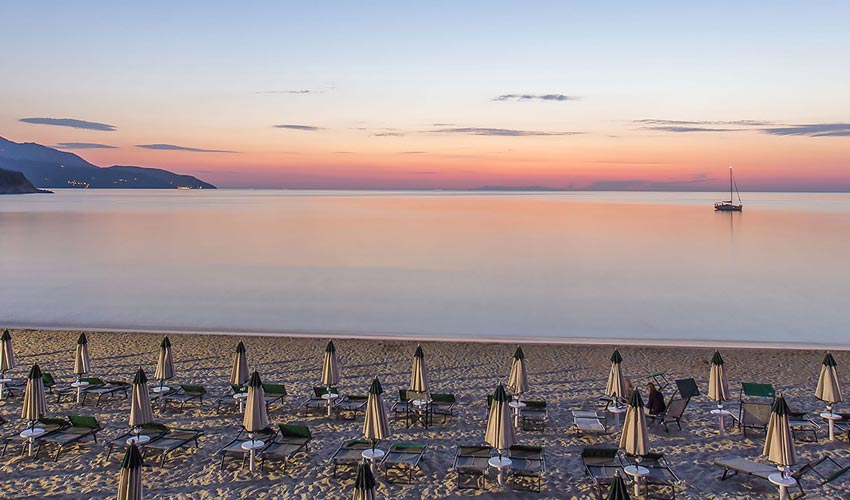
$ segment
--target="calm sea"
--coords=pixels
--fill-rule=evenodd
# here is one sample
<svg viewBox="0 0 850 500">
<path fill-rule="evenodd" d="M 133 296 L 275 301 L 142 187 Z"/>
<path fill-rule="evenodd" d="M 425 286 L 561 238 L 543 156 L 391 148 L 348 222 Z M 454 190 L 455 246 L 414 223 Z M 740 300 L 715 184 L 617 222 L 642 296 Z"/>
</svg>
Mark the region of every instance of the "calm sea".
<svg viewBox="0 0 850 500">
<path fill-rule="evenodd" d="M 126 191 L 60 190 L 54 195 L 0 196 L 0 326 L 21 326 L 269 332 L 295 331 L 381 334 L 416 337 L 569 339 L 573 338 L 791 342 L 850 345 L 850 194 L 745 194 L 743 214 L 715 213 L 711 204 L 724 195 L 708 193 L 499 193 L 273 191 Z"/>
</svg>

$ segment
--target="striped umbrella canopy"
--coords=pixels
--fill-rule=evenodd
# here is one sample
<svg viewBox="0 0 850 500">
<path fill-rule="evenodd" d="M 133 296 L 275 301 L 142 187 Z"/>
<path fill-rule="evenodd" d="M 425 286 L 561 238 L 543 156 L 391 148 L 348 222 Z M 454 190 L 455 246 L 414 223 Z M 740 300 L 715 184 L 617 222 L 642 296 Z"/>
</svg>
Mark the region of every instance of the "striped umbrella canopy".
<svg viewBox="0 0 850 500">
<path fill-rule="evenodd" d="M 789 417 L 790 411 L 784 397 L 780 393 L 774 401 L 768 426 L 766 438 L 763 453 L 770 461 L 775 463 L 781 467 L 790 467 L 796 463 L 796 453 L 793 436 L 789 423 Z"/>
<path fill-rule="evenodd" d="M 160 381 L 160 385 L 163 385 L 165 380 L 173 378 L 175 374 L 170 341 L 166 335 L 161 343 L 155 374 L 154 378 Z"/>
<path fill-rule="evenodd" d="M 85 333 L 81 333 L 78 339 L 75 352 L 74 374 L 79 376 L 90 372 L 90 360 L 88 350 L 88 342 Z"/>
<path fill-rule="evenodd" d="M 647 426 L 643 400 L 638 389 L 634 389 L 630 398 L 623 426 L 619 447 L 624 449 L 627 454 L 639 457 L 646 455 L 649 451 L 649 443 Z"/>
<path fill-rule="evenodd" d="M 611 482 L 606 499 L 607 500 L 631 500 L 623 477 L 619 475 L 619 470 L 615 470 L 615 474 Z"/>
<path fill-rule="evenodd" d="M 821 369 L 816 390 L 816 396 L 818 399 L 828 403 L 831 409 L 832 404 L 843 401 L 837 371 L 837 364 L 831 353 L 827 352 L 822 363 Z"/>
<path fill-rule="evenodd" d="M 230 383 L 236 385 L 243 385 L 248 381 L 250 377 L 245 346 L 241 340 L 237 345 L 233 360 L 233 363 L 230 378 Z"/>
<path fill-rule="evenodd" d="M 522 351 L 521 347 L 517 347 L 512 362 L 507 388 L 514 394 L 522 394 L 528 391 L 529 387 L 528 383 L 524 352 Z"/>
<path fill-rule="evenodd" d="M 117 500 L 140 500 L 143 498 L 142 491 L 142 484 L 141 475 L 143 464 L 142 456 L 137 445 L 134 443 L 129 445 L 122 461 L 121 468 L 119 475 L 119 483 Z"/>
<path fill-rule="evenodd" d="M 266 429 L 269 425 L 269 419 L 264 396 L 264 392 L 261 380 L 258 371 L 255 370 L 250 378 L 248 386 L 248 393 L 243 421 L 243 425 L 247 432 L 254 433 Z"/>
<path fill-rule="evenodd" d="M 27 421 L 34 422 L 41 418 L 46 412 L 47 408 L 42 377 L 42 372 L 37 364 L 34 364 L 29 373 L 23 401 L 21 417 Z"/>
<path fill-rule="evenodd" d="M 5 329 L 0 337 L 0 376 L 4 376 L 6 371 L 13 369 L 16 365 L 16 361 L 12 345 L 12 339 L 8 329 Z"/>
<path fill-rule="evenodd" d="M 425 393 L 429 392 L 429 381 L 428 372 L 423 351 L 421 346 L 417 346 L 413 361 L 410 386 L 410 390 L 416 392 L 421 392 Z"/>
<path fill-rule="evenodd" d="M 382 398 L 383 390 L 377 376 L 372 382 L 369 389 L 363 431 L 364 438 L 371 440 L 374 448 L 377 442 L 390 436 L 390 430 Z"/>
<path fill-rule="evenodd" d="M 611 363 L 611 367 L 606 387 L 605 394 L 613 398 L 618 399 L 624 397 L 624 389 L 625 385 L 623 376 L 620 365 L 624 359 L 616 348 L 610 358 Z"/>
<path fill-rule="evenodd" d="M 724 365 L 724 361 L 719 352 L 716 350 L 710 361 L 709 386 L 708 397 L 722 407 L 722 403 L 728 400 L 728 382 L 726 376 Z"/>
<path fill-rule="evenodd" d="M 340 378 L 337 356 L 335 347 L 332 341 L 328 341 L 324 354 L 321 383 L 328 387 L 333 387 L 339 384 Z"/>
<path fill-rule="evenodd" d="M 512 421 L 511 412 L 508 404 L 509 398 L 504 386 L 500 383 L 496 388 L 491 402 L 485 435 L 485 442 L 497 450 L 501 459 L 502 450 L 506 450 L 516 442 L 516 436 Z"/>
<path fill-rule="evenodd" d="M 134 427 L 140 427 L 153 422 L 153 415 L 147 385 L 148 380 L 142 368 L 139 367 L 133 380 L 133 384 L 129 420 L 129 426 Z"/>
<path fill-rule="evenodd" d="M 353 500 L 376 500 L 376 482 L 371 470 L 371 468 L 364 459 L 358 463 L 356 479 L 355 478 Z"/>
</svg>

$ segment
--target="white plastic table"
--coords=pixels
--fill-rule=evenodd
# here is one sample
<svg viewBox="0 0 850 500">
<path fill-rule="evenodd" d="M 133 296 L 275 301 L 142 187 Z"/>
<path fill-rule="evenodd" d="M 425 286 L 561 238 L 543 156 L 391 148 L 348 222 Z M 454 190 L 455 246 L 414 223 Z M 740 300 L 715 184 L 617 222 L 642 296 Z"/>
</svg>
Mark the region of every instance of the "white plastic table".
<svg viewBox="0 0 850 500">
<path fill-rule="evenodd" d="M 71 387 L 76 388 L 76 401 L 78 405 L 81 401 L 82 390 L 89 385 L 89 382 L 83 381 L 76 381 L 71 383 Z"/>
<path fill-rule="evenodd" d="M 170 391 L 170 387 L 166 386 L 153 386 L 151 390 L 156 393 L 165 393 L 169 391 Z"/>
<path fill-rule="evenodd" d="M 140 435 L 130 437 L 126 441 L 127 445 L 134 444 L 134 443 L 138 445 L 143 445 L 147 443 L 151 440 L 150 436 L 140 434 Z"/>
<path fill-rule="evenodd" d="M 414 407 L 414 409 L 418 415 L 419 419 L 422 423 L 425 428 L 427 428 L 429 424 L 429 417 L 428 413 L 429 409 L 428 407 L 432 401 L 430 400 L 421 400 L 417 399 L 410 402 Z"/>
<path fill-rule="evenodd" d="M 239 411 L 244 414 L 244 404 L 248 396 L 249 395 L 245 392 L 238 392 L 240 393 L 236 393 L 232 396 L 238 403 L 239 407 Z"/>
<path fill-rule="evenodd" d="M 640 495 L 640 483 L 642 482 L 643 478 L 649 475 L 649 471 L 647 468 L 636 465 L 625 466 L 624 469 L 625 473 L 633 477 L 634 479 L 634 493 L 636 497 Z"/>
<path fill-rule="evenodd" d="M 30 457 L 33 453 L 34 439 L 46 433 L 45 429 L 38 427 L 28 428 L 21 432 L 20 436 L 28 441 L 29 445 L 28 453 Z"/>
<path fill-rule="evenodd" d="M 509 468 L 512 464 L 512 459 L 505 457 L 491 457 L 488 461 L 488 465 L 497 469 L 498 473 L 497 478 L 499 486 L 504 486 L 504 471 Z"/>
<path fill-rule="evenodd" d="M 255 455 L 255 450 L 259 449 L 265 446 L 264 441 L 260 440 L 249 440 L 242 443 L 241 446 L 242 449 L 250 452 L 249 457 L 249 470 L 254 473 Z"/>
<path fill-rule="evenodd" d="M 331 415 L 331 411 L 333 400 L 338 399 L 339 395 L 335 393 L 328 392 L 321 395 L 321 398 L 327 401 L 327 414 L 330 418 Z"/>
<path fill-rule="evenodd" d="M 373 449 L 370 448 L 362 451 L 361 456 L 368 461 L 373 470 L 373 474 L 375 471 L 375 465 L 385 456 L 385 452 L 381 449 L 377 448 Z"/>
<path fill-rule="evenodd" d="M 788 488 L 793 486 L 797 484 L 797 481 L 792 477 L 786 477 L 781 473 L 777 472 L 769 475 L 768 480 L 773 484 L 779 487 L 779 494 L 780 500 L 788 500 Z"/>
<path fill-rule="evenodd" d="M 711 414 L 717 416 L 719 420 L 719 432 L 720 436 L 724 436 L 725 432 L 725 418 L 731 415 L 730 411 L 720 408 L 711 410 Z"/>
<path fill-rule="evenodd" d="M 513 408 L 514 416 L 514 426 L 518 428 L 519 426 L 519 421 L 522 408 L 527 407 L 526 403 L 519 401 L 512 401 L 508 403 L 509 407 Z"/>
<path fill-rule="evenodd" d="M 627 411 L 627 407 L 613 406 L 608 408 L 608 412 L 615 414 L 615 427 L 619 429 L 621 422 L 621 415 Z"/>
<path fill-rule="evenodd" d="M 820 414 L 820 416 L 828 421 L 829 437 L 829 441 L 834 441 L 834 436 L 835 422 L 841 420 L 843 416 L 829 412 L 825 412 Z"/>
</svg>

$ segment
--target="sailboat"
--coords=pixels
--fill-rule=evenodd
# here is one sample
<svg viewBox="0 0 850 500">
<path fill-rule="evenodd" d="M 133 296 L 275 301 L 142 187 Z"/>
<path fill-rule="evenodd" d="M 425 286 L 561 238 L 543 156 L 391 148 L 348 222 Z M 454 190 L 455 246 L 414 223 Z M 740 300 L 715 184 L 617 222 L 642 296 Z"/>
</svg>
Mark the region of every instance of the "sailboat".
<svg viewBox="0 0 850 500">
<path fill-rule="evenodd" d="M 734 179 L 732 166 L 729 167 L 730 181 L 730 200 L 717 202 L 713 205 L 716 211 L 720 211 L 741 212 L 743 207 L 738 189 Z M 736 194 L 737 194 L 738 202 L 737 204 L 734 203 L 733 192 L 733 187 Z"/>
</svg>

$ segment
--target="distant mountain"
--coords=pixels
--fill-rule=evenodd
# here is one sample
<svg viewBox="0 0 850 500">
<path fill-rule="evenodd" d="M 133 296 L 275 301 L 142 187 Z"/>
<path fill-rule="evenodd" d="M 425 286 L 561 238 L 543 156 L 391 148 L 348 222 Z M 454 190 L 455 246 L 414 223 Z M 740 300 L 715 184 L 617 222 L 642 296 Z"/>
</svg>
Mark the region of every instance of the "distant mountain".
<svg viewBox="0 0 850 500">
<path fill-rule="evenodd" d="M 47 193 L 50 193 L 50 191 L 38 189 L 27 179 L 23 173 L 19 172 L 2 169 L 0 167 L 0 195 L 5 194 Z"/>
<path fill-rule="evenodd" d="M 35 186 L 45 188 L 126 188 L 173 189 L 184 187 L 199 189 L 216 189 L 213 185 L 188 175 L 182 175 L 159 169 L 134 166 L 113 166 L 104 168 L 93 165 L 77 155 L 34 143 L 16 143 L 0 137 L 0 168 L 23 173 Z"/>
</svg>

